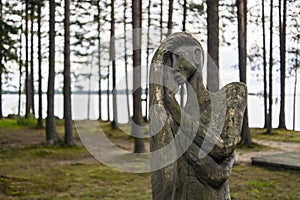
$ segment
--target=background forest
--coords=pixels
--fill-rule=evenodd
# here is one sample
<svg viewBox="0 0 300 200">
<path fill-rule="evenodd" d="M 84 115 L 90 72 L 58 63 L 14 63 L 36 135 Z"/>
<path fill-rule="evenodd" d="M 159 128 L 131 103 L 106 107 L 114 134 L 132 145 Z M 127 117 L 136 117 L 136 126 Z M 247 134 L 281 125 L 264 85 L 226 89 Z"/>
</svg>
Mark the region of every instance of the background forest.
<svg viewBox="0 0 300 200">
<path fill-rule="evenodd" d="M 1 70 L 0 99 L 5 94 L 10 93 L 19 94 L 18 104 L 13 109 L 14 113 L 7 109 L 4 115 L 11 114 L 23 115 L 27 117 L 31 113 L 38 118 L 41 127 L 41 118 L 52 115 L 63 117 L 62 106 L 57 106 L 57 100 L 51 103 L 52 93 L 62 94 L 66 78 L 69 77 L 70 85 L 64 88 L 70 88 L 73 94 L 87 94 L 86 107 L 77 118 L 97 118 L 110 121 L 115 121 L 114 116 L 118 109 L 115 101 L 122 102 L 122 112 L 128 114 L 119 117 L 121 122 L 128 122 L 133 112 L 132 90 L 133 86 L 133 53 L 132 46 L 133 14 L 138 11 L 132 10 L 132 1 L 70 1 L 69 8 L 69 25 L 65 22 L 66 8 L 64 2 L 29 0 L 31 1 L 1 1 Z M 264 97 L 263 123 L 270 133 L 272 126 L 286 128 L 285 98 L 286 94 L 297 96 L 297 80 L 299 29 L 297 17 L 299 13 L 299 1 L 281 1 L 253 1 L 249 2 L 243 1 L 209 1 L 205 2 L 187 1 L 151 1 L 143 2 L 140 15 L 141 25 L 141 62 L 142 70 L 140 76 L 142 87 L 142 111 L 144 118 L 148 119 L 148 90 L 147 86 L 149 63 L 155 50 L 161 41 L 171 32 L 186 31 L 193 33 L 202 43 L 210 58 L 206 62 L 213 62 L 220 70 L 220 74 L 215 74 L 211 77 L 220 77 L 220 87 L 231 81 L 248 81 L 249 93 Z M 70 41 L 69 64 L 70 71 L 66 70 L 66 38 Z M 90 96 L 99 93 L 98 108 L 91 108 L 93 102 Z M 295 129 L 296 115 L 291 112 L 287 115 L 292 122 L 290 128 Z M 109 97 L 113 89 L 122 94 L 119 101 L 114 97 Z M 280 103 L 279 117 L 272 110 L 274 103 Z M 47 99 L 57 111 L 48 111 L 49 107 L 42 103 Z M 227 72 L 238 71 L 233 68 L 240 70 L 239 76 L 226 76 Z M 73 102 L 74 115 L 76 115 L 77 101 L 75 96 Z M 3 102 L 1 99 L 0 110 L 0 117 L 3 116 Z M 293 112 L 296 110 L 296 99 L 293 99 Z M 210 88 L 209 80 L 206 84 L 210 90 L 214 91 L 219 88 Z M 69 36 L 67 37 L 65 29 L 69 26 Z M 272 118 L 277 118 L 276 124 L 272 123 Z M 35 94 L 39 94 L 40 98 L 35 98 Z M 44 93 L 49 94 L 45 99 Z M 10 104 L 10 100 L 3 99 Z M 208 73 L 207 80 L 211 79 Z M 24 93 L 26 98 L 22 97 Z"/>
</svg>

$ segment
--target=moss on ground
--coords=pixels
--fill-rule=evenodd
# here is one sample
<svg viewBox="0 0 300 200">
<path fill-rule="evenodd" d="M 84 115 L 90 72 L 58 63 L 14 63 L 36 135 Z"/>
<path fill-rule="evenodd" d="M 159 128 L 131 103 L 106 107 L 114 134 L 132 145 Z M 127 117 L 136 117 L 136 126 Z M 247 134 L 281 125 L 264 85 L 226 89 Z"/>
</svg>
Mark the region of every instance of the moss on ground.
<svg viewBox="0 0 300 200">
<path fill-rule="evenodd" d="M 246 165 L 239 165 L 234 167 L 229 182 L 231 189 L 232 200 L 241 200 L 239 199 L 248 200 L 267 200 L 265 199 L 279 200 L 298 199 L 300 196 L 300 191 L 296 188 L 300 187 L 300 176 L 299 172 L 291 171 L 278 171 L 265 168 L 261 167 Z"/>
<path fill-rule="evenodd" d="M 80 145 L 73 147 L 56 146 L 52 147 L 43 145 L 44 137 L 44 131 L 38 130 L 33 128 L 21 127 L 10 120 L 0 121 L 1 130 L 0 139 L 4 137 L 6 141 L 5 145 L 0 144 L 0 199 L 77 199 L 90 199 L 113 200 L 117 199 L 128 200 L 147 200 L 151 198 L 150 174 L 132 174 L 117 171 L 106 166 L 97 161 Z M 282 200 L 295 199 L 299 198 L 300 176 L 299 172 L 287 171 L 277 171 L 255 166 L 241 164 L 234 166 L 232 175 L 229 180 L 230 184 L 232 199 L 237 200 L 241 199 L 248 200 L 278 199 Z M 112 131 L 108 123 L 104 123 L 102 127 L 106 133 L 114 140 L 123 141 L 125 146 L 133 141 L 126 135 L 119 130 Z M 26 137 L 26 140 L 32 140 L 31 144 L 21 145 L 20 141 L 16 142 L 15 137 Z M 247 151 L 254 151 L 261 150 L 268 147 L 259 145 L 255 145 L 251 148 L 247 148 Z M 63 130 L 61 120 L 57 128 L 62 136 Z M 6 128 L 1 128 L 4 122 Z M 244 146 L 239 148 L 244 150 Z"/>
<path fill-rule="evenodd" d="M 266 129 L 260 128 L 251 128 L 250 130 L 253 138 L 256 139 L 270 140 L 284 142 L 295 142 L 300 143 L 300 131 L 295 131 L 280 129 L 273 129 L 273 133 L 271 134 L 266 134 Z"/>
</svg>

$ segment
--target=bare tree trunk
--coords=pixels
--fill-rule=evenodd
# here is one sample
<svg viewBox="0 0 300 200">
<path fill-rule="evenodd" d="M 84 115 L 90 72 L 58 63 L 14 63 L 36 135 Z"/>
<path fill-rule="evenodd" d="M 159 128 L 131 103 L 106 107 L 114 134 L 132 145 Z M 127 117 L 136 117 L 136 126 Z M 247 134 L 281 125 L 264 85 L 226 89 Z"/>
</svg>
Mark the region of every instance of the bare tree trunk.
<svg viewBox="0 0 300 200">
<path fill-rule="evenodd" d="M 187 9 L 187 0 L 184 0 L 183 9 L 183 16 L 182 27 L 182 31 L 186 31 L 186 25 Z M 180 88 L 180 104 L 183 108 L 184 104 L 184 101 L 185 89 L 183 85 Z"/>
<path fill-rule="evenodd" d="M 110 48 L 110 58 L 112 62 L 112 78 L 113 96 L 113 120 L 111 124 L 112 129 L 114 129 L 118 128 L 117 121 L 118 123 L 117 116 L 117 97 L 116 78 L 116 69 L 115 50 L 115 26 L 114 3 L 115 3 L 114 0 L 111 0 L 111 29 Z"/>
<path fill-rule="evenodd" d="M 107 77 L 107 111 L 108 121 L 109 123 L 111 118 L 110 115 L 110 68 L 108 64 L 107 68 L 108 72 Z"/>
<path fill-rule="evenodd" d="M 19 58 L 19 80 L 18 97 L 18 117 L 20 117 L 21 113 L 21 103 L 22 87 L 22 71 L 23 65 L 22 56 L 22 52 L 23 44 L 22 46 L 23 40 L 22 41 L 23 29 L 23 3 L 20 5 L 22 5 L 21 18 L 21 26 L 20 41 Z M 1 33 L 1 29 L 0 31 Z"/>
<path fill-rule="evenodd" d="M 239 61 L 240 81 L 246 84 L 247 82 L 247 52 L 247 0 L 237 0 L 237 4 L 238 12 L 237 17 L 238 15 L 238 36 L 239 56 Z M 245 111 L 241 136 L 242 137 L 241 142 L 241 144 L 246 145 L 251 145 L 252 143 L 248 122 L 248 113 L 247 106 Z"/>
<path fill-rule="evenodd" d="M 143 122 L 141 102 L 141 38 L 142 16 L 142 0 L 132 0 L 132 11 L 133 33 L 133 65 L 134 69 L 133 74 L 133 116 L 132 130 L 137 137 L 133 138 L 135 139 L 134 152 L 137 153 L 145 152 L 144 140 L 142 139 L 143 133 Z"/>
<path fill-rule="evenodd" d="M 32 2 L 31 7 L 31 49 L 30 68 L 30 75 L 29 82 L 30 86 L 29 88 L 31 101 L 31 105 L 30 106 L 32 110 L 33 117 L 35 117 L 35 113 L 34 96 L 35 95 L 34 88 L 34 28 L 34 12 L 35 6 Z"/>
<path fill-rule="evenodd" d="M 269 68 L 269 108 L 268 119 L 267 130 L 267 134 L 271 134 L 272 132 L 272 102 L 273 104 L 272 95 L 273 95 L 272 90 L 272 79 L 273 61 L 273 0 L 271 0 L 270 9 L 270 43 Z"/>
<path fill-rule="evenodd" d="M 50 12 L 49 28 L 50 26 L 49 33 L 49 71 L 48 80 L 47 101 L 47 108 L 46 129 L 46 141 L 48 144 L 52 144 L 56 143 L 59 138 L 57 133 L 56 130 L 56 126 L 54 112 L 54 103 L 55 87 L 54 89 L 55 83 L 55 0 L 49 0 L 50 6 Z"/>
<path fill-rule="evenodd" d="M 162 41 L 163 35 L 163 0 L 161 0 L 160 7 L 160 41 Z"/>
<path fill-rule="evenodd" d="M 208 42 L 207 47 L 208 51 L 207 68 L 207 86 L 209 90 L 209 91 L 216 92 L 219 90 L 219 13 L 218 15 L 219 0 L 207 0 L 207 22 L 208 28 L 207 26 L 208 35 L 207 33 L 208 38 Z"/>
<path fill-rule="evenodd" d="M 38 116 L 39 114 L 37 125 L 38 128 L 43 128 L 43 119 L 42 115 L 43 113 L 43 109 L 42 102 L 43 104 L 42 91 L 42 58 L 41 47 L 42 49 L 41 40 L 41 9 L 42 3 L 41 0 L 38 4 L 38 65 L 39 87 L 38 91 L 39 95 L 39 107 Z"/>
<path fill-rule="evenodd" d="M 127 10 L 127 0 L 124 0 L 124 14 L 123 12 L 124 18 L 124 53 L 125 71 L 125 79 L 126 89 L 127 111 L 128 121 L 129 123 L 131 118 L 130 111 L 129 92 L 128 75 L 128 63 L 127 46 L 127 34 L 126 36 L 127 30 L 127 18 L 126 14 Z"/>
<path fill-rule="evenodd" d="M 25 58 L 25 66 L 26 74 L 25 83 L 26 101 L 26 106 L 25 117 L 28 118 L 29 116 L 31 103 L 30 94 L 30 83 L 29 68 L 28 64 L 29 60 L 29 47 L 28 28 L 28 15 L 29 5 L 28 0 L 26 0 L 25 3 Z"/>
<path fill-rule="evenodd" d="M 149 78 L 149 71 L 150 49 L 150 36 L 151 18 L 151 0 L 149 0 L 147 12 L 147 18 L 148 16 L 147 25 L 147 43 L 146 56 L 147 54 L 146 61 L 146 82 L 145 99 L 145 114 L 144 121 L 148 121 L 148 102 L 149 86 L 149 82 L 148 84 Z"/>
<path fill-rule="evenodd" d="M 296 57 L 295 75 L 294 88 L 293 103 L 293 131 L 295 131 L 295 123 L 296 119 L 295 121 L 296 115 L 296 104 L 297 88 L 297 75 L 298 77 L 297 70 L 299 66 L 298 65 L 299 60 L 298 62 L 299 47 L 299 43 L 300 35 L 299 33 L 297 36 L 297 42 Z"/>
<path fill-rule="evenodd" d="M 65 42 L 64 49 L 64 97 L 64 110 L 65 130 L 65 144 L 70 145 L 74 145 L 73 133 L 72 118 L 72 112 L 71 108 L 72 104 L 71 95 L 71 76 L 70 78 L 71 73 L 70 69 L 71 65 L 70 60 L 70 0 L 65 0 L 65 18 L 64 22 L 65 34 L 64 38 Z"/>
<path fill-rule="evenodd" d="M 286 65 L 285 67 L 286 59 L 286 33 L 286 0 L 282 1 L 284 2 L 283 11 L 283 18 L 282 20 L 281 11 L 281 0 L 279 0 L 279 28 L 280 50 L 280 88 L 281 92 L 280 101 L 280 107 L 279 124 L 278 128 L 285 129 L 286 129 L 285 116 L 285 75 Z"/>
<path fill-rule="evenodd" d="M 263 65 L 264 75 L 263 73 L 264 79 L 264 128 L 268 127 L 267 126 L 267 120 L 268 116 L 267 111 L 267 98 L 268 100 L 267 93 L 267 68 L 266 45 L 266 41 L 265 36 L 266 38 L 265 27 L 265 8 L 264 1 L 266 0 L 262 0 L 262 20 L 263 38 Z"/>
<path fill-rule="evenodd" d="M 186 23 L 187 9 L 187 0 L 184 0 L 183 9 L 183 15 L 182 28 L 183 26 L 182 31 L 186 31 Z"/>
<path fill-rule="evenodd" d="M 4 67 L 2 62 L 3 62 L 2 48 L 1 46 L 0 53 L 0 119 L 4 118 L 3 117 L 2 106 L 2 77 L 3 69 Z M 2 5 L 3 7 L 2 0 L 0 0 L 0 23 L 1 21 L 0 28 L 0 42 L 2 43 L 3 38 L 2 35 L 2 24 L 3 18 L 2 14 L 3 10 Z"/>
<path fill-rule="evenodd" d="M 167 36 L 169 36 L 172 32 L 173 13 L 173 0 L 169 0 L 169 9 L 168 20 L 168 24 L 167 29 L 168 27 L 168 32 Z"/>
<path fill-rule="evenodd" d="M 295 69 L 295 75 L 294 88 L 293 103 L 293 131 L 295 131 L 295 123 L 296 119 L 295 121 L 296 115 L 296 104 L 297 88 L 297 67 Z M 295 61 L 298 62 L 298 60 Z M 295 65 L 297 66 L 297 64 Z"/>
<path fill-rule="evenodd" d="M 97 5 L 97 12 L 98 10 L 97 20 L 98 28 L 97 26 L 98 33 L 97 37 L 98 43 L 98 76 L 99 76 L 98 80 L 98 84 L 99 90 L 98 89 L 99 105 L 99 115 L 98 119 L 101 120 L 102 120 L 102 83 L 101 66 L 101 30 L 100 32 L 101 24 L 101 15 L 100 0 L 98 0 Z"/>
</svg>

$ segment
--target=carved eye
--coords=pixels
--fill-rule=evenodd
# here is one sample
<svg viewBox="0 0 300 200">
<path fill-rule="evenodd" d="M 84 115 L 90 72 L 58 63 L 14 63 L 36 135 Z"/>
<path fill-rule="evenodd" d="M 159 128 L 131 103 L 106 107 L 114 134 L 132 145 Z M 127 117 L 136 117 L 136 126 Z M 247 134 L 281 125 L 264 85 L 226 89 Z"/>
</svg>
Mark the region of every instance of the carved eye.
<svg viewBox="0 0 300 200">
<path fill-rule="evenodd" d="M 171 53 L 170 52 L 166 52 L 163 57 L 163 63 L 166 65 L 170 64 L 171 58 Z"/>
<path fill-rule="evenodd" d="M 182 53 L 177 53 L 176 55 L 175 53 L 176 59 L 184 58 L 182 57 L 184 57 Z"/>
</svg>

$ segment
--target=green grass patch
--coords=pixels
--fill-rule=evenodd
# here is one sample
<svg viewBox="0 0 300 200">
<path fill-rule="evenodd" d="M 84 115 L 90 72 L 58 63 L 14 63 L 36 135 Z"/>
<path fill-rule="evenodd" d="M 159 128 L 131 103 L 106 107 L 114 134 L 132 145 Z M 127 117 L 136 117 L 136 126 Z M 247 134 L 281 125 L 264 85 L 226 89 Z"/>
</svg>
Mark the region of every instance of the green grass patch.
<svg viewBox="0 0 300 200">
<path fill-rule="evenodd" d="M 270 149 L 270 147 L 263 145 L 255 143 L 250 144 L 252 145 L 244 145 L 238 144 L 237 146 L 237 150 L 242 150 L 254 152 L 257 151 L 266 150 Z"/>
<path fill-rule="evenodd" d="M 137 199 L 141 200 L 150 198 L 150 178 L 149 174 L 135 174 L 123 173 L 109 168 L 96 161 L 88 162 L 83 161 L 90 156 L 83 147 L 47 147 L 40 145 L 24 148 L 11 148 L 1 149 L 0 154 L 0 199 L 104 199 L 108 200 L 115 199 L 122 199 L 126 200 Z"/>
<path fill-rule="evenodd" d="M 42 137 L 36 144 L 24 145 L 21 143 L 0 146 L 0 199 L 55 199 L 62 200 L 73 199 L 94 200 L 92 199 L 111 200 L 119 199 L 126 200 L 146 200 L 151 199 L 151 192 L 150 173 L 138 174 L 125 173 L 117 171 L 106 166 L 95 160 L 87 151 L 84 147 L 80 146 L 71 147 L 61 146 L 46 146 L 41 143 L 45 137 Z M 231 195 L 233 200 L 261 200 L 270 199 L 279 200 L 297 199 L 300 195 L 300 173 L 291 171 L 277 171 L 255 166 L 239 164 L 233 167 L 232 175 L 229 180 Z M 13 124 L 6 128 L 1 135 L 2 139 L 5 135 L 9 144 L 14 142 L 14 137 L 21 137 L 25 135 L 27 139 L 37 139 L 36 135 L 41 134 L 41 130 L 30 128 L 15 129 L 17 125 Z M 130 137 L 120 130 L 111 130 L 110 123 L 100 123 L 105 133 L 112 138 L 127 144 Z M 262 150 L 269 147 L 255 144 L 249 147 L 238 146 L 238 148 L 249 151 L 253 151 Z M 64 130 L 61 124 L 57 126 L 57 130 Z M 14 132 L 14 136 L 9 136 Z"/>
<path fill-rule="evenodd" d="M 300 131 L 295 131 L 280 129 L 273 129 L 273 133 L 271 134 L 266 134 L 266 129 L 260 128 L 252 128 L 250 129 L 252 137 L 256 139 L 270 140 L 284 142 L 295 142 L 300 143 Z"/>
<path fill-rule="evenodd" d="M 296 199 L 300 196 L 300 191 L 296 188 L 300 186 L 300 175 L 298 172 L 290 171 L 278 171 L 260 167 L 255 166 L 243 165 L 233 166 L 233 171 L 229 181 L 231 192 L 232 200 L 241 200 L 239 199 L 248 200 L 261 200 L 270 199 L 281 200 Z"/>
<path fill-rule="evenodd" d="M 0 127 L 3 128 L 10 128 L 19 129 L 20 127 L 20 125 L 18 124 L 16 119 L 1 119 L 0 122 Z"/>
</svg>

